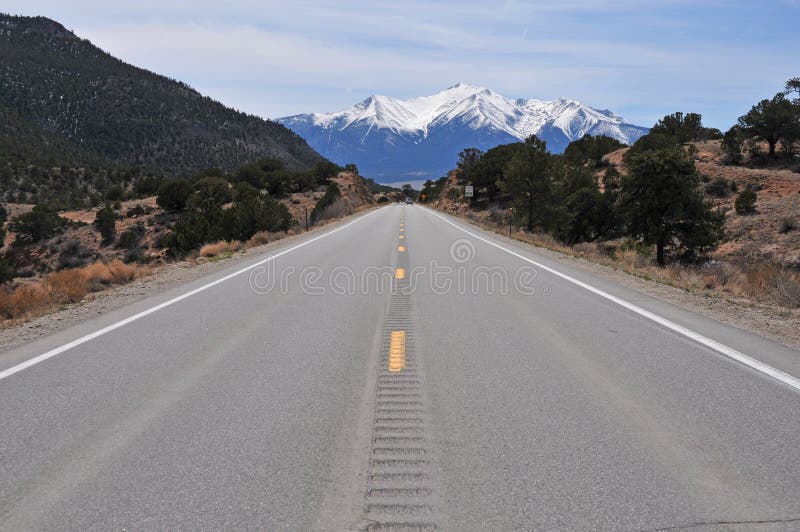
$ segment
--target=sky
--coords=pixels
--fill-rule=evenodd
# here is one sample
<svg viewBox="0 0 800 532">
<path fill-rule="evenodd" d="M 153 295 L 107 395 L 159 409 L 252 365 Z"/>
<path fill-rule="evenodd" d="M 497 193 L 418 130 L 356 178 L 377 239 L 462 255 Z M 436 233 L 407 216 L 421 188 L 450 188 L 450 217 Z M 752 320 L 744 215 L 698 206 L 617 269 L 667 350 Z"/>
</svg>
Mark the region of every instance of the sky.
<svg viewBox="0 0 800 532">
<path fill-rule="evenodd" d="M 800 0 L 569 0 L 443 1 L 433 0 L 373 1 L 169 0 L 112 1 L 104 0 L 4 0 L 0 11 L 21 15 L 42 15 L 53 19 L 122 60 L 182 81 L 229 106 L 270 119 L 308 112 L 336 112 L 376 93 L 401 98 L 431 94 L 459 82 L 487 87 L 509 98 L 572 98 L 597 108 L 607 108 L 635 124 L 649 126 L 664 115 L 677 111 L 702 113 L 705 125 L 726 130 L 757 101 L 775 95 L 790 77 L 800 76 Z"/>
</svg>

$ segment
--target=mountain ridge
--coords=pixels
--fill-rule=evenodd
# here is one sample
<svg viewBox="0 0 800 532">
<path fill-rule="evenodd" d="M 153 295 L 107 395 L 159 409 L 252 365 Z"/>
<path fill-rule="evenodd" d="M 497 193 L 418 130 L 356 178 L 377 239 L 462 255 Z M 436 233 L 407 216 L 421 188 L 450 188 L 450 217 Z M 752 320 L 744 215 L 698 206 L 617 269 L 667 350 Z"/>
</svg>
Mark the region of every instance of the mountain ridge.
<svg viewBox="0 0 800 532">
<path fill-rule="evenodd" d="M 310 145 L 325 156 L 339 163 L 356 162 L 365 175 L 387 182 L 393 182 L 408 178 L 435 178 L 452 167 L 458 152 L 463 148 L 473 146 L 484 150 L 503 143 L 517 142 L 535 133 L 546 141 L 552 152 L 561 152 L 569 142 L 587 134 L 605 134 L 629 145 L 647 132 L 647 128 L 628 123 L 608 109 L 599 110 L 565 97 L 550 101 L 522 98 L 511 100 L 490 89 L 463 83 L 458 83 L 433 95 L 402 99 L 381 95 L 373 95 L 341 111 L 330 113 L 309 113 L 280 118 L 276 120 L 306 138 Z"/>
<path fill-rule="evenodd" d="M 323 160 L 300 136 L 275 122 L 234 110 L 201 94 L 187 84 L 124 62 L 71 32 L 58 22 L 44 17 L 24 17 L 0 14 L 0 109 L 24 122 L 27 130 L 40 133 L 45 138 L 57 138 L 93 158 L 106 159 L 115 165 L 159 171 L 171 175 L 192 175 L 205 168 L 216 167 L 231 170 L 260 158 L 280 159 L 291 170 L 304 170 Z M 0 123 L 0 136 L 11 137 L 4 128 Z M 23 151 L 12 145 L 5 147 L 8 152 Z M 52 158 L 49 153 L 43 152 L 43 157 Z"/>
</svg>

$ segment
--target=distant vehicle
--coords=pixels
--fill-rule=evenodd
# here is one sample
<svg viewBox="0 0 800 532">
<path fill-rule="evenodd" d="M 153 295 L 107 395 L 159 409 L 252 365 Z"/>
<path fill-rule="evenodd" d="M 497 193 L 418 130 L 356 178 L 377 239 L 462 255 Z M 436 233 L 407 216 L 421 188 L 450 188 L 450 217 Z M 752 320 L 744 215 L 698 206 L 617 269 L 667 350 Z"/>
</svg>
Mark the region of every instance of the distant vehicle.
<svg viewBox="0 0 800 532">
<path fill-rule="evenodd" d="M 414 203 L 412 198 L 408 197 L 406 197 L 405 202 L 407 204 L 412 204 Z"/>
</svg>

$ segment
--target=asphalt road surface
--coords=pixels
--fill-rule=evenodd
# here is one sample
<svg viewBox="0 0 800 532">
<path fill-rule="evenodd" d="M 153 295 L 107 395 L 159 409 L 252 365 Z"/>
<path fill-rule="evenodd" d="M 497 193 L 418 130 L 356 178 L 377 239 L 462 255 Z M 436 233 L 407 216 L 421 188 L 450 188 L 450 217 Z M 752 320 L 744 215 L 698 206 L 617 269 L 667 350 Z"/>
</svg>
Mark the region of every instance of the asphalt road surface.
<svg viewBox="0 0 800 532">
<path fill-rule="evenodd" d="M 800 521 L 800 353 L 553 261 L 527 248 L 420 206 L 391 205 L 342 222 L 270 251 L 267 255 L 0 354 L 0 530 L 162 530 L 167 529 L 352 530 L 799 530 Z"/>
</svg>

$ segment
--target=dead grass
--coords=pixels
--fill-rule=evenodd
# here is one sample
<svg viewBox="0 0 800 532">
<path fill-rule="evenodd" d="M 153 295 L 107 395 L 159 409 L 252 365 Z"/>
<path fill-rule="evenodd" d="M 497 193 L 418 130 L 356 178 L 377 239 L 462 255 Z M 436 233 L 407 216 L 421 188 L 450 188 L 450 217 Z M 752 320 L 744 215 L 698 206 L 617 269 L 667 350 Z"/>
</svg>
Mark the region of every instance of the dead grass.
<svg viewBox="0 0 800 532">
<path fill-rule="evenodd" d="M 205 245 L 200 249 L 199 254 L 202 257 L 209 258 L 221 255 L 229 255 L 238 251 L 243 247 L 241 241 L 221 241 L 214 243 Z"/>
<path fill-rule="evenodd" d="M 97 262 L 82 268 L 68 269 L 52 273 L 41 282 L 11 290 L 0 291 L 0 320 L 23 320 L 45 314 L 62 305 L 77 303 L 83 300 L 88 293 L 98 291 L 112 285 L 128 283 L 149 272 L 149 267 L 129 264 L 116 260 L 108 263 Z"/>
<path fill-rule="evenodd" d="M 267 244 L 285 237 L 286 235 L 283 233 L 277 233 L 266 231 L 261 231 L 254 234 L 246 243 L 246 247 L 250 248 L 259 246 Z"/>
</svg>

